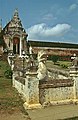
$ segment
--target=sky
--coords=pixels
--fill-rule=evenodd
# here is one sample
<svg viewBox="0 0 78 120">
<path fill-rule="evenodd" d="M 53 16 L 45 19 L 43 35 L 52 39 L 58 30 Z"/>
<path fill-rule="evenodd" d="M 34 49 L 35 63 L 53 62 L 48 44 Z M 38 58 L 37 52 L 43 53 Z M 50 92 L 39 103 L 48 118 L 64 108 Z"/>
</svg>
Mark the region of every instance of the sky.
<svg viewBox="0 0 78 120">
<path fill-rule="evenodd" d="M 12 19 L 15 9 L 18 9 L 20 19 L 21 19 L 23 26 L 28 34 L 28 40 L 38 40 L 45 41 L 56 42 L 77 43 L 78 45 L 78 0 L 0 0 L 0 19 L 2 19 L 2 25 L 3 27 Z"/>
</svg>

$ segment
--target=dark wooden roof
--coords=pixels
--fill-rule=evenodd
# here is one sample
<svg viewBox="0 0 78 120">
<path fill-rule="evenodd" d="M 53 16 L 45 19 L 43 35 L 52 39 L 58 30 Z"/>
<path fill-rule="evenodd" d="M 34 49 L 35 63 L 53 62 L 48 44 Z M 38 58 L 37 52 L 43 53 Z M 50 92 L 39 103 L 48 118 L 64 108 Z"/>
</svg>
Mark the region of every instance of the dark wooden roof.
<svg viewBox="0 0 78 120">
<path fill-rule="evenodd" d="M 50 42 L 38 41 L 34 41 L 28 40 L 28 46 L 37 47 L 51 47 L 58 48 L 56 47 L 61 48 L 71 48 L 78 49 L 78 44 L 71 43 L 67 43 L 55 42 Z"/>
</svg>

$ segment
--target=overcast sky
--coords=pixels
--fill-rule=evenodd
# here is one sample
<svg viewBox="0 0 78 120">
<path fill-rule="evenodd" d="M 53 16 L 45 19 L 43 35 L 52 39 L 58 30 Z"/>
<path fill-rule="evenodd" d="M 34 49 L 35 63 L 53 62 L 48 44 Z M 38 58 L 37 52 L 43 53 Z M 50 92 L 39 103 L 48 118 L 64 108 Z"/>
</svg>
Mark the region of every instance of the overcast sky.
<svg viewBox="0 0 78 120">
<path fill-rule="evenodd" d="M 0 0 L 0 19 L 2 19 L 2 23 L 3 27 L 7 24 L 6 23 L 10 21 L 13 15 L 15 9 L 18 8 L 19 16 L 22 21 L 23 26 L 28 34 L 28 39 L 37 40 L 41 40 L 59 42 L 65 42 L 78 43 L 78 0 Z"/>
</svg>

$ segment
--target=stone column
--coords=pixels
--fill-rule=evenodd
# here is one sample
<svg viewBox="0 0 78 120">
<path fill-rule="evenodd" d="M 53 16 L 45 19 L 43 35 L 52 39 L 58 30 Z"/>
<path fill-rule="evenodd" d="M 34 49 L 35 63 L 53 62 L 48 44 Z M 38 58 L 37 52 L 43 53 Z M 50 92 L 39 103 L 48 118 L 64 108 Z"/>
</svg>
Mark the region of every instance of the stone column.
<svg viewBox="0 0 78 120">
<path fill-rule="evenodd" d="M 22 55 L 22 37 L 20 37 L 20 58 Z"/>
<path fill-rule="evenodd" d="M 74 81 L 73 91 L 74 95 L 74 101 L 77 101 L 78 103 L 78 66 L 72 66 L 70 69 L 70 76 Z"/>
<path fill-rule="evenodd" d="M 15 71 L 13 71 L 12 80 L 12 84 L 14 88 L 15 86 L 15 78 L 17 74 L 16 75 Z"/>
<path fill-rule="evenodd" d="M 41 104 L 39 102 L 39 81 L 36 77 L 36 75 L 35 77 L 33 72 L 31 76 L 31 74 L 25 75 L 27 76 L 26 81 L 25 88 L 26 98 L 26 102 L 24 104 L 24 108 L 27 109 L 40 108 L 41 108 Z"/>
</svg>

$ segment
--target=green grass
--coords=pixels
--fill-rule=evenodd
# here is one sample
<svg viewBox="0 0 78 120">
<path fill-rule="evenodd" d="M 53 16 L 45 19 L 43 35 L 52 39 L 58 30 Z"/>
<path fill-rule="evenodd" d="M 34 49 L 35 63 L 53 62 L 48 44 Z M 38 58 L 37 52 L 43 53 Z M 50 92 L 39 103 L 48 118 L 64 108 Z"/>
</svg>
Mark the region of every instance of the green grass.
<svg viewBox="0 0 78 120">
<path fill-rule="evenodd" d="M 67 61 L 59 61 L 55 63 L 57 64 L 55 64 L 50 60 L 49 62 L 49 60 L 46 62 L 47 68 L 53 68 L 66 70 L 71 66 L 71 62 Z"/>
<path fill-rule="evenodd" d="M 4 75 L 5 70 L 9 68 L 9 66 L 7 62 L 5 61 L 0 61 L 0 113 L 6 113 L 6 112 L 11 114 L 12 113 L 20 111 L 25 112 L 23 113 L 27 114 L 24 110 L 23 106 L 23 102 L 20 97 L 16 89 L 12 87 L 12 80 L 11 79 L 7 79 Z"/>
</svg>

